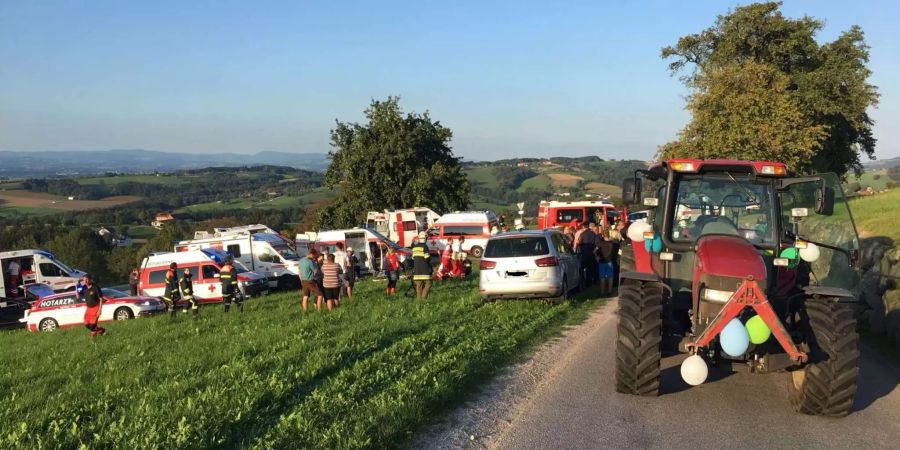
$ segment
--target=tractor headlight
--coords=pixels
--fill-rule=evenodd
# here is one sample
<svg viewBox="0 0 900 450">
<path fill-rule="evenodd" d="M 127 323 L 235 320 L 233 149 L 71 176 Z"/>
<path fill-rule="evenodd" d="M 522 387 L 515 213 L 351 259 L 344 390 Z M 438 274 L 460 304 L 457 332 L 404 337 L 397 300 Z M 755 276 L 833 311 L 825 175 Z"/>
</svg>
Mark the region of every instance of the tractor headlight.
<svg viewBox="0 0 900 450">
<path fill-rule="evenodd" d="M 712 302 L 721 303 L 727 303 L 735 292 L 731 291 L 719 290 L 704 288 L 701 292 L 701 299 Z"/>
</svg>

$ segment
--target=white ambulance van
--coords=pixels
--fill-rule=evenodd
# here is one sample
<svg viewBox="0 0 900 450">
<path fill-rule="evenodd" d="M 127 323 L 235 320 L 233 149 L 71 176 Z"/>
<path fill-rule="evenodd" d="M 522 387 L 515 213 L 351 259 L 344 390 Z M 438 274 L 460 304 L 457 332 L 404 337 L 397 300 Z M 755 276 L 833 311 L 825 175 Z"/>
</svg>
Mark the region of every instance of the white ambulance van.
<svg viewBox="0 0 900 450">
<path fill-rule="evenodd" d="M 236 261 L 243 263 L 248 269 L 266 277 L 270 287 L 281 289 L 293 289 L 299 287 L 299 261 L 301 256 L 292 248 L 291 243 L 280 235 L 267 232 L 261 232 L 251 233 L 245 230 L 217 232 L 213 235 L 196 233 L 195 239 L 178 242 L 174 247 L 174 252 L 205 249 L 218 249 L 230 253 Z"/>
<path fill-rule="evenodd" d="M 0 252 L 0 294 L 0 298 L 12 298 L 20 286 L 33 283 L 42 283 L 47 285 L 57 292 L 72 290 L 85 272 L 69 267 L 54 257 L 53 253 L 43 250 L 30 249 L 4 252 Z M 13 276 L 16 271 L 17 275 Z"/>
<path fill-rule="evenodd" d="M 437 253 L 444 249 L 451 238 L 455 241 L 464 236 L 463 250 L 475 258 L 480 258 L 483 252 L 493 227 L 498 226 L 498 220 L 494 212 L 487 210 L 485 211 L 470 211 L 449 213 L 442 216 L 434 223 L 428 231 L 428 242 L 429 250 L 433 253 Z"/>
<path fill-rule="evenodd" d="M 382 234 L 374 230 L 366 228 L 352 228 L 354 229 L 332 230 L 317 232 L 307 232 L 296 236 L 298 249 L 302 246 L 314 248 L 320 252 L 326 249 L 330 252 L 335 252 L 337 243 L 343 243 L 345 250 L 352 247 L 355 255 L 359 260 L 359 268 L 362 273 L 380 273 L 384 255 L 383 249 L 390 247 L 395 249 L 399 255 L 400 261 L 404 261 L 411 256 L 411 251 L 392 241 Z"/>
</svg>

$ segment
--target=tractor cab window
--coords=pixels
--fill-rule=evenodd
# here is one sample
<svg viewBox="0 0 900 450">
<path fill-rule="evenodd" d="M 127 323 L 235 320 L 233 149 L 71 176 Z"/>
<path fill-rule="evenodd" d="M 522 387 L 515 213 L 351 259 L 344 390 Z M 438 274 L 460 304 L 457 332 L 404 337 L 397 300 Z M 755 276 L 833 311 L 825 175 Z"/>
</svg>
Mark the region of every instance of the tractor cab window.
<svg viewBox="0 0 900 450">
<path fill-rule="evenodd" d="M 741 236 L 755 244 L 762 245 L 771 245 L 775 243 L 771 186 L 764 180 L 756 182 L 744 174 L 732 174 L 727 173 L 711 175 L 685 175 L 677 186 L 671 238 L 676 241 L 693 241 L 703 235 L 720 234 Z"/>
</svg>

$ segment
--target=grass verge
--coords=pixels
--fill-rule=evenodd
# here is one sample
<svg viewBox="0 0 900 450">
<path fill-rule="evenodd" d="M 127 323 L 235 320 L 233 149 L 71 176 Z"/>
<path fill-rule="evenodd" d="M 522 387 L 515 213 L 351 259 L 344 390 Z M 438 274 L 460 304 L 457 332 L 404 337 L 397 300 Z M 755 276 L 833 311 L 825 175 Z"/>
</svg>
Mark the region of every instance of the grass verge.
<svg viewBox="0 0 900 450">
<path fill-rule="evenodd" d="M 541 301 L 480 303 L 476 281 L 437 284 L 427 302 L 399 296 L 389 299 L 380 294 L 385 285 L 370 281 L 358 284 L 356 296 L 334 312 L 300 314 L 297 293 L 279 294 L 251 301 L 243 314 L 224 314 L 220 307 L 205 307 L 199 317 L 159 317 L 109 324 L 109 334 L 91 342 L 81 327 L 44 335 L 17 331 L 0 333 L 0 396 L 5 407 L 0 414 L 2 448 L 69 448 L 83 445 L 119 448 L 193 448 L 202 447 L 329 448 L 394 447 L 405 444 L 417 428 L 449 408 L 500 369 L 569 324 L 581 322 L 599 302 L 589 301 L 550 306 Z"/>
</svg>

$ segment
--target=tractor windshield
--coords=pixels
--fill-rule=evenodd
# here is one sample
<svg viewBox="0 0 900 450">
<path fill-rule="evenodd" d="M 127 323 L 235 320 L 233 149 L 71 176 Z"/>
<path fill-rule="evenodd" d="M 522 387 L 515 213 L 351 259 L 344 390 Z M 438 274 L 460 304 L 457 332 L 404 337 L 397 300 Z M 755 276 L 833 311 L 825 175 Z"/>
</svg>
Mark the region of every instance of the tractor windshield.
<svg viewBox="0 0 900 450">
<path fill-rule="evenodd" d="M 766 180 L 757 181 L 745 174 L 724 172 L 714 174 L 684 175 L 677 185 L 671 240 L 676 241 L 693 241 L 701 236 L 711 234 L 726 234 L 742 236 L 754 244 L 763 245 L 775 245 L 773 216 L 772 187 Z"/>
<path fill-rule="evenodd" d="M 816 257 L 810 264 L 812 275 L 821 286 L 839 287 L 855 291 L 859 282 L 859 274 L 851 265 L 851 255 L 859 251 L 860 246 L 854 222 L 847 201 L 843 194 L 838 176 L 831 174 L 817 175 L 818 180 L 790 184 L 780 195 L 782 226 L 786 233 L 782 238 L 785 244 L 790 245 L 794 239 L 803 239 L 818 244 L 815 253 Z M 815 214 L 817 191 L 822 187 L 828 187 L 834 190 L 835 195 L 833 213 L 829 215 Z M 807 210 L 807 217 L 793 217 L 792 213 L 795 208 Z"/>
</svg>

